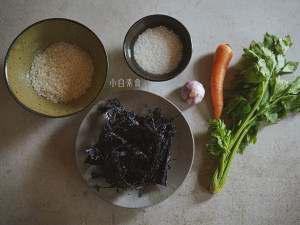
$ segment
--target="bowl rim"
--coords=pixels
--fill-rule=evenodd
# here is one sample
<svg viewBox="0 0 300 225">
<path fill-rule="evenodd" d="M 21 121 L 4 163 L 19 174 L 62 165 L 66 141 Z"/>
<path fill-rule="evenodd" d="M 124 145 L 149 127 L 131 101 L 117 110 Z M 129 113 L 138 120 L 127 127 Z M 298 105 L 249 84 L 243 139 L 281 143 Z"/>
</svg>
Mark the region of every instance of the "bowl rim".
<svg viewBox="0 0 300 225">
<path fill-rule="evenodd" d="M 193 49 L 193 44 L 191 36 L 187 28 L 180 21 L 175 18 L 168 15 L 162 14 L 152 14 L 147 16 L 146 16 L 139 19 L 134 23 L 132 24 L 126 33 L 123 43 L 123 55 L 125 59 L 126 63 L 131 70 L 133 72 L 138 76 L 143 79 L 156 82 L 167 81 L 172 79 L 178 76 L 185 70 L 189 63 L 192 57 Z M 175 21 L 175 22 L 180 24 L 186 31 L 189 37 L 191 49 L 191 54 L 190 52 L 189 58 L 186 65 L 182 68 L 182 70 L 178 72 L 174 77 L 174 75 L 169 77 L 170 78 L 159 79 L 155 79 L 147 78 L 140 74 L 134 70 L 132 68 L 128 62 L 125 52 L 125 42 L 129 33 L 132 28 L 142 20 L 152 17 L 157 17 L 155 16 L 165 17 Z"/>
<path fill-rule="evenodd" d="M 107 80 L 109 65 L 107 53 L 103 44 L 98 36 L 89 28 L 85 25 L 81 23 L 71 19 L 55 17 L 56 18 L 49 18 L 38 21 L 28 26 L 24 29 L 23 28 L 22 32 L 17 35 L 10 45 L 7 51 L 4 62 L 4 78 L 7 87 L 11 95 L 16 101 L 20 105 L 27 110 L 37 115 L 48 118 L 62 118 L 71 116 L 80 112 L 84 110 L 90 106 L 95 100 L 99 95 L 103 89 Z M 41 23 L 49 21 L 53 21 L 67 21 L 79 25 L 90 32 L 91 32 L 91 34 L 95 36 L 100 45 L 104 52 L 105 59 L 106 65 L 105 77 L 103 85 L 99 90 L 97 94 L 91 101 L 91 102 L 81 109 L 77 111 L 71 113 L 58 116 L 53 116 L 38 112 L 30 108 L 20 101 L 14 93 L 8 80 L 7 68 L 8 60 L 9 57 L 13 47 L 14 47 L 15 43 L 19 40 L 21 36 L 31 28 Z"/>
</svg>

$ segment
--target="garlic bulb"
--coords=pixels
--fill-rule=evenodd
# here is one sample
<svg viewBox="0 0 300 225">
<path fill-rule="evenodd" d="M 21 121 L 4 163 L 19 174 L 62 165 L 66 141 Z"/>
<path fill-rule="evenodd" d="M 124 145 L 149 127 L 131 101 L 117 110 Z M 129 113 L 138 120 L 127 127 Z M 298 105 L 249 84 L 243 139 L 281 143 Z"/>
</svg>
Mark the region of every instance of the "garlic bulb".
<svg viewBox="0 0 300 225">
<path fill-rule="evenodd" d="M 190 80 L 184 85 L 181 91 L 181 96 L 183 100 L 192 105 L 197 104 L 201 102 L 205 94 L 205 90 L 203 86 L 200 82 L 194 80 Z"/>
</svg>

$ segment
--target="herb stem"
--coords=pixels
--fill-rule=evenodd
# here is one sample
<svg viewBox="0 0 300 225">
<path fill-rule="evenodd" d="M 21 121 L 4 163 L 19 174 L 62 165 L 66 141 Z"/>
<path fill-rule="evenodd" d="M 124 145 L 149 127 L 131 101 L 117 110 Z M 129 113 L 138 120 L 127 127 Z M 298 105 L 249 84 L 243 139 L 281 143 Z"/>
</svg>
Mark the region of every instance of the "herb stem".
<svg viewBox="0 0 300 225">
<path fill-rule="evenodd" d="M 229 153 L 226 153 L 222 154 L 220 161 L 220 166 L 219 171 L 218 175 L 219 174 L 218 176 L 222 177 L 223 176 L 223 172 L 225 167 L 225 163 L 226 157 L 228 154 Z"/>
<path fill-rule="evenodd" d="M 224 169 L 223 168 L 221 174 L 219 169 L 216 170 L 212 182 L 210 186 L 210 191 L 215 194 L 221 192 L 223 185 L 224 185 L 228 174 L 235 155 L 244 137 L 247 133 L 251 126 L 248 126 L 247 128 L 243 130 L 242 134 L 240 135 L 238 140 L 230 154 L 229 158 Z M 223 167 L 225 166 L 221 165 L 224 163 L 223 158 L 223 156 L 226 154 L 223 154 L 221 158 L 222 161 L 220 163 L 220 170 L 222 166 Z"/>
<path fill-rule="evenodd" d="M 257 109 L 261 102 L 264 96 L 267 86 L 267 82 L 263 82 L 265 83 L 262 83 L 263 87 L 263 91 L 260 97 L 256 102 L 254 106 L 238 130 L 231 142 L 229 149 L 234 149 L 228 154 L 230 154 L 228 160 L 226 160 L 228 153 L 223 153 L 220 159 L 219 166 L 214 175 L 214 178 L 210 187 L 211 192 L 215 193 L 219 193 L 221 191 L 226 179 L 234 157 L 244 137 L 251 127 L 251 126 L 248 125 L 257 117 L 253 115 Z"/>
<path fill-rule="evenodd" d="M 285 95 L 283 96 L 282 96 L 278 98 L 274 101 L 271 103 L 274 104 L 278 102 L 278 101 L 283 99 L 286 98 L 291 97 L 296 95 Z"/>
<path fill-rule="evenodd" d="M 265 83 L 262 83 L 263 87 L 263 91 L 260 97 L 256 102 L 256 103 L 248 115 L 246 119 L 245 119 L 240 127 L 234 136 L 231 143 L 230 148 L 231 149 L 234 145 L 237 140 L 244 129 L 248 124 L 253 120 L 251 118 L 251 121 L 250 119 L 260 104 L 263 98 L 265 91 L 267 87 L 267 82 L 263 82 Z M 250 120 L 250 122 L 248 121 Z"/>
<path fill-rule="evenodd" d="M 227 176 L 231 165 L 234 157 L 244 137 L 247 133 L 251 127 L 252 126 L 249 126 L 245 129 L 244 129 L 233 149 L 228 160 L 228 162 L 225 168 L 224 174 L 223 175 L 224 182 L 225 184 L 225 180 Z"/>
</svg>

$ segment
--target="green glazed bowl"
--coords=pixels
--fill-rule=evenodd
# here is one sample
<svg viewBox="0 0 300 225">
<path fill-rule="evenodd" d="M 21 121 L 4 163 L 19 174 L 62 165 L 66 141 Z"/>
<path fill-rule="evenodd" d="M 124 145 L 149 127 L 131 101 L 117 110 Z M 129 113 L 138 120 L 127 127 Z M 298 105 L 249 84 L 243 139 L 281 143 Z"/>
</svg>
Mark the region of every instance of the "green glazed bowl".
<svg viewBox="0 0 300 225">
<path fill-rule="evenodd" d="M 83 110 L 93 102 L 103 88 L 106 80 L 108 69 L 108 62 L 106 52 L 103 45 L 97 36 L 87 27 L 77 22 L 68 19 L 54 18 L 40 21 L 28 27 L 18 35 L 9 48 L 5 60 L 5 78 L 9 91 L 18 103 L 28 110 L 39 115 L 47 117 L 64 117 L 72 115 Z M 53 44 L 61 41 L 77 45 L 89 53 L 94 62 L 94 75 L 91 86 L 83 96 L 66 104 L 56 103 L 52 103 L 36 93 L 30 84 L 29 73 L 34 56 L 41 51 Z"/>
</svg>

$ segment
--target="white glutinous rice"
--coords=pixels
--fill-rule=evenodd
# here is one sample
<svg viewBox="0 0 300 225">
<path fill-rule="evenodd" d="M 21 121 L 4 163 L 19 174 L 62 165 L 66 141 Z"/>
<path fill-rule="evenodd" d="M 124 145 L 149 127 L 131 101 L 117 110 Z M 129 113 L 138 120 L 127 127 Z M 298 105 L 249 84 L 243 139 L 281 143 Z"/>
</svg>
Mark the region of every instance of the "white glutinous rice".
<svg viewBox="0 0 300 225">
<path fill-rule="evenodd" d="M 134 57 L 139 66 L 144 70 L 150 73 L 155 74 L 161 74 L 168 73 L 174 70 L 177 66 L 181 60 L 182 56 L 182 52 L 183 46 L 181 41 L 178 35 L 171 30 L 163 26 L 148 29 L 140 35 L 134 45 Z"/>
<path fill-rule="evenodd" d="M 50 46 L 45 50 L 39 53 L 34 57 L 29 75 L 30 77 L 31 85 L 38 94 L 55 103 L 67 103 L 78 98 L 85 93 L 87 89 L 91 86 L 91 82 L 94 74 L 94 67 L 93 62 L 88 53 L 83 50 L 78 46 L 63 42 L 59 42 Z"/>
</svg>

